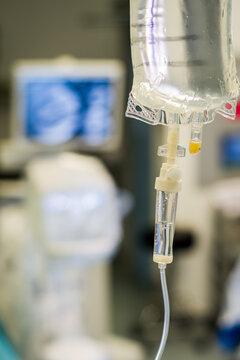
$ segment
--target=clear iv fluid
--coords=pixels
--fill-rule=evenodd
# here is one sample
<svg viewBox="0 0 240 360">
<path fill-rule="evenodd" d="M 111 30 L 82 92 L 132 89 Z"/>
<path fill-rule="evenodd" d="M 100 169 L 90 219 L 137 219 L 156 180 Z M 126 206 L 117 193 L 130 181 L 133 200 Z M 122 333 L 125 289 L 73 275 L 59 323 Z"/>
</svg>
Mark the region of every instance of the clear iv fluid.
<svg viewBox="0 0 240 360">
<path fill-rule="evenodd" d="M 235 58 L 233 54 L 231 36 L 231 0 L 131 0 L 131 42 L 134 77 L 132 96 L 139 103 L 151 109 L 159 109 L 174 113 L 178 113 L 210 111 L 220 107 L 231 99 L 237 97 L 239 92 L 239 86 L 236 74 Z"/>
</svg>

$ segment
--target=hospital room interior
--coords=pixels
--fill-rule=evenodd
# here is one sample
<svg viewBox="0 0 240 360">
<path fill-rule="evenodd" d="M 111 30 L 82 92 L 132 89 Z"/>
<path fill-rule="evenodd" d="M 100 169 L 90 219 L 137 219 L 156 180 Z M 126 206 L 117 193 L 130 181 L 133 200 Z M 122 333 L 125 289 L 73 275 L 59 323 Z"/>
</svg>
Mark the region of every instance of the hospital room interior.
<svg viewBox="0 0 240 360">
<path fill-rule="evenodd" d="M 0 297 L 0 360 L 240 360 L 240 86 L 240 0 L 96 0 L 0 1 Z"/>
</svg>

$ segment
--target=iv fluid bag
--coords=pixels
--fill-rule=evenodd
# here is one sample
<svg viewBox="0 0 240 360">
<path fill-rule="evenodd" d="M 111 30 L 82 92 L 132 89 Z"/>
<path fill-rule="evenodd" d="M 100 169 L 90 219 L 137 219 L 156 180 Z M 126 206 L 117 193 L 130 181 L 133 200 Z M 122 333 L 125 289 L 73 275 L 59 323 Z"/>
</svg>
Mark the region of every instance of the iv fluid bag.
<svg viewBox="0 0 240 360">
<path fill-rule="evenodd" d="M 130 0 L 131 26 L 131 44 L 134 78 L 132 90 L 130 94 L 127 112 L 127 116 L 134 117 L 153 124 L 162 123 L 168 123 L 166 114 L 179 114 L 179 123 L 186 123 L 191 122 L 194 113 L 201 114 L 201 122 L 211 121 L 216 111 L 221 112 L 226 117 L 235 118 L 235 101 L 239 93 L 239 86 L 236 71 L 235 59 L 232 48 L 231 29 L 231 0 Z"/>
</svg>

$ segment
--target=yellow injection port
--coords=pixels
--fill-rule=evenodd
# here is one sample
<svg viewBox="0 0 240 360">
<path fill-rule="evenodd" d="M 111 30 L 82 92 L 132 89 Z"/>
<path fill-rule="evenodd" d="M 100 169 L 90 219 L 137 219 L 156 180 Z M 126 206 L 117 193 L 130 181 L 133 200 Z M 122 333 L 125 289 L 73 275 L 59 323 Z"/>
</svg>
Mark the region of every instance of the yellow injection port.
<svg viewBox="0 0 240 360">
<path fill-rule="evenodd" d="M 202 142 L 198 142 L 190 141 L 189 146 L 189 150 L 190 154 L 198 154 L 201 150 Z"/>
</svg>

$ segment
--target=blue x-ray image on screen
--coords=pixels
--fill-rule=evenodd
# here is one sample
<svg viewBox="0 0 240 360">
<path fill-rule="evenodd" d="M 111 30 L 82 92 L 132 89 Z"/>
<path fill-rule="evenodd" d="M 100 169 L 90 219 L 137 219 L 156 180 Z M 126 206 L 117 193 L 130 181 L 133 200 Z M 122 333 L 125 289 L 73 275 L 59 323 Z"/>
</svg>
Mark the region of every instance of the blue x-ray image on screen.
<svg viewBox="0 0 240 360">
<path fill-rule="evenodd" d="M 229 167 L 239 168 L 240 166 L 240 133 L 235 133 L 227 135 L 222 139 L 221 146 L 221 157 L 223 165 Z"/>
<path fill-rule="evenodd" d="M 78 79 L 74 78 L 73 80 L 57 78 L 47 78 L 29 79 L 25 86 L 25 102 L 24 129 L 25 135 L 29 138 L 45 145 L 58 145 L 76 138 L 80 138 L 85 141 L 88 145 L 102 145 L 108 140 L 113 131 L 114 86 L 106 79 Z"/>
</svg>

